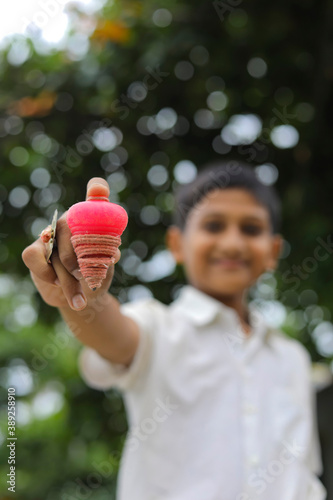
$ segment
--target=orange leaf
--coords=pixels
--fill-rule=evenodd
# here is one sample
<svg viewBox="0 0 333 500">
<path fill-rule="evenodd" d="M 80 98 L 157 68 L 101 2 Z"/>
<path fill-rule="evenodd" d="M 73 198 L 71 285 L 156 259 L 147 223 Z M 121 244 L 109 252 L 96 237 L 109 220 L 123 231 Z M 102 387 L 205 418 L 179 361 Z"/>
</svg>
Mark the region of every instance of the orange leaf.
<svg viewBox="0 0 333 500">
<path fill-rule="evenodd" d="M 91 38 L 99 40 L 106 41 L 110 40 L 117 43 L 125 43 L 129 40 L 130 36 L 130 29 L 124 23 L 120 21 L 115 21 L 105 20 L 99 22 Z"/>
<path fill-rule="evenodd" d="M 56 93 L 48 91 L 43 91 L 36 97 L 32 97 L 28 96 L 24 97 L 17 101 L 11 103 L 8 109 L 9 113 L 24 117 L 35 116 L 39 116 L 39 117 L 48 115 L 53 107 L 56 100 Z"/>
</svg>

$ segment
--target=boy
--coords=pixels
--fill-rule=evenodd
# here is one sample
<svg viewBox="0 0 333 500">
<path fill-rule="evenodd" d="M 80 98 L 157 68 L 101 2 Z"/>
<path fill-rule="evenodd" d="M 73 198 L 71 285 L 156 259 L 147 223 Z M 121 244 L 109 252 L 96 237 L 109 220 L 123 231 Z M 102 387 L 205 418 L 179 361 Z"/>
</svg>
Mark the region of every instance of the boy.
<svg viewBox="0 0 333 500">
<path fill-rule="evenodd" d="M 178 191 L 174 223 L 167 231 L 166 242 L 177 263 L 184 266 L 187 282 L 174 302 L 168 306 L 152 298 L 121 305 L 107 292 L 112 280 L 113 265 L 101 290 L 92 293 L 80 277 L 64 213 L 57 224 L 57 248 L 52 255 L 52 267 L 45 262 L 45 247 L 40 239 L 23 252 L 23 258 L 42 297 L 49 304 L 57 307 L 80 341 L 86 344 L 79 361 L 82 375 L 89 385 L 101 390 L 117 387 L 123 391 L 129 422 L 129 431 L 124 449 L 118 481 L 118 500 L 325 500 L 325 490 L 315 475 L 321 472 L 320 454 L 314 417 L 310 378 L 310 358 L 301 344 L 266 326 L 262 314 L 246 301 L 247 291 L 264 271 L 276 269 L 283 239 L 279 234 L 279 201 L 273 189 L 260 183 L 250 166 L 233 163 L 213 165 L 201 172 L 195 180 Z M 106 180 L 94 178 L 87 185 L 87 197 L 103 184 L 106 197 L 109 193 Z"/>
</svg>

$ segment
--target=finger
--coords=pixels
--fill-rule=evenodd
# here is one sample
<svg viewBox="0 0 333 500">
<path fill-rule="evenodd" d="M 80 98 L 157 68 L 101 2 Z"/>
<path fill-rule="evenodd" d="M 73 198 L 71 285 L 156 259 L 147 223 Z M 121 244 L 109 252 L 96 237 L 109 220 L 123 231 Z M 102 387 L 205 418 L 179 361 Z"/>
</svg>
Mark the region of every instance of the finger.
<svg viewBox="0 0 333 500">
<path fill-rule="evenodd" d="M 82 278 L 79 268 L 76 255 L 73 247 L 71 241 L 71 233 L 66 221 L 66 212 L 58 221 L 57 225 L 56 236 L 58 252 L 59 258 L 62 264 L 68 272 L 74 276 L 78 280 Z"/>
<path fill-rule="evenodd" d="M 40 279 L 45 282 L 52 284 L 54 284 L 57 277 L 56 273 L 51 265 L 46 261 L 46 255 L 47 251 L 45 245 L 40 238 L 25 249 L 22 253 L 22 260 L 32 273 L 36 275 Z"/>
<path fill-rule="evenodd" d="M 90 197 L 94 196 L 99 197 L 103 197 L 108 198 L 110 194 L 110 191 L 109 186 L 106 180 L 102 178 L 98 177 L 94 177 L 88 182 L 87 186 L 86 201 Z"/>
<path fill-rule="evenodd" d="M 33 272 L 30 272 L 31 278 L 36 287 L 44 301 L 48 304 L 52 306 L 61 307 L 67 307 L 67 301 L 63 294 L 62 290 L 60 286 L 56 286 L 56 284 L 47 284 L 43 281 L 38 278 Z"/>
<path fill-rule="evenodd" d="M 74 310 L 81 310 L 85 308 L 87 303 L 86 298 L 79 281 L 74 278 L 63 265 L 61 261 L 57 251 L 52 254 L 51 260 L 64 294 L 70 307 Z"/>
<path fill-rule="evenodd" d="M 112 264 L 113 265 L 117 264 L 119 261 L 121 257 L 121 253 L 119 249 L 119 247 L 116 251 L 116 252 L 114 256 L 114 260 Z"/>
</svg>

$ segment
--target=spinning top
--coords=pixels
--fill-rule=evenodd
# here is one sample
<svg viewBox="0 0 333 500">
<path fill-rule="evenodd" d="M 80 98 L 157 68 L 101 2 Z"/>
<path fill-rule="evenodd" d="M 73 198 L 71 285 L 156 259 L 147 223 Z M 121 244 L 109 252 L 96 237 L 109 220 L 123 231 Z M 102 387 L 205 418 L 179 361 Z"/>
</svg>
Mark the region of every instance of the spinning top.
<svg viewBox="0 0 333 500">
<path fill-rule="evenodd" d="M 104 196 L 105 190 L 103 189 L 99 190 L 97 184 L 94 188 L 93 195 L 88 197 L 87 201 L 77 203 L 70 208 L 67 213 L 67 223 L 72 234 L 71 241 L 77 257 L 80 270 L 88 285 L 93 290 L 99 288 L 106 276 L 109 265 L 114 262 L 115 253 L 121 243 L 121 235 L 127 226 L 128 218 L 126 211 L 120 205 L 112 203 Z"/>
</svg>

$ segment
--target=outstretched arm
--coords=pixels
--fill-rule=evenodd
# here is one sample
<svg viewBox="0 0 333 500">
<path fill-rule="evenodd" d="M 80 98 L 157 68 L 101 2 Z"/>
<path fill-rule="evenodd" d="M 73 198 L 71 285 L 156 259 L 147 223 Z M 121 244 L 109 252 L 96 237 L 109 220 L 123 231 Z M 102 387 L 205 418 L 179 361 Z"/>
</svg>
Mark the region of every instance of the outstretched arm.
<svg viewBox="0 0 333 500">
<path fill-rule="evenodd" d="M 46 249 L 41 237 L 23 251 L 22 258 L 30 271 L 32 279 L 43 299 L 46 303 L 59 309 L 64 319 L 75 335 L 81 342 L 93 348 L 103 357 L 113 362 L 129 366 L 136 352 L 139 341 L 139 327 L 135 321 L 121 313 L 119 301 L 108 293 L 114 273 L 114 263 L 109 267 L 106 279 L 98 290 L 94 291 L 90 290 L 80 274 L 77 259 L 70 240 L 71 234 L 66 222 L 66 213 L 57 222 L 57 247 L 53 252 L 51 258 L 52 266 L 46 262 Z M 100 194 L 102 188 L 106 197 L 110 196 L 107 182 L 100 178 L 92 178 L 87 185 L 87 199 L 97 189 Z M 116 255 L 115 264 L 120 260 L 120 252 L 118 248 Z"/>
</svg>

